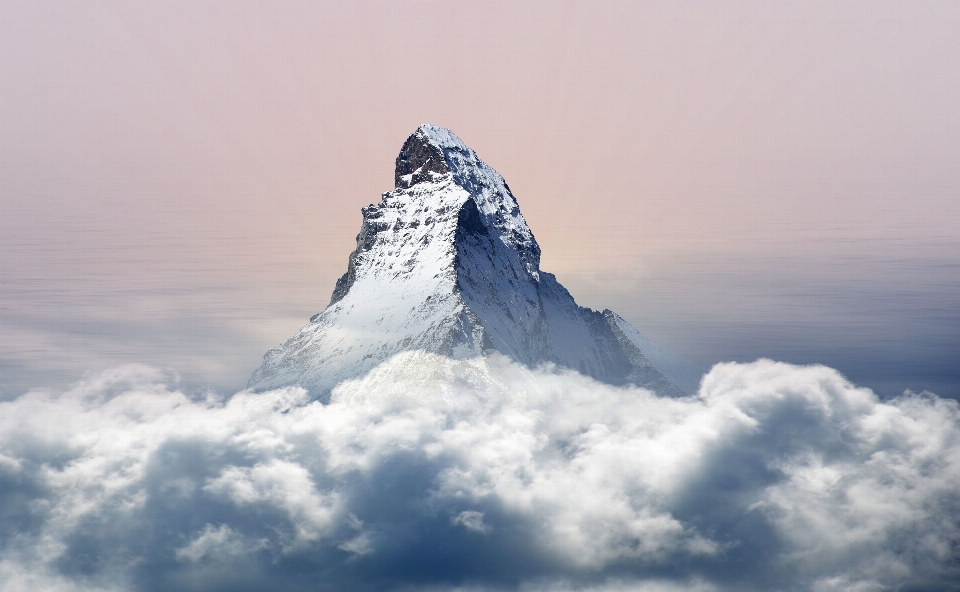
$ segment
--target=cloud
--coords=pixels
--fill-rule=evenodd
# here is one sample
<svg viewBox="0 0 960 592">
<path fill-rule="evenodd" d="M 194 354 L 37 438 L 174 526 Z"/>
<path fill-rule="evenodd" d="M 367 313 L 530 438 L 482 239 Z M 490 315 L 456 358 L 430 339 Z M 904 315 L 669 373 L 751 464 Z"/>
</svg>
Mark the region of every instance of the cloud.
<svg viewBox="0 0 960 592">
<path fill-rule="evenodd" d="M 196 563 L 205 559 L 221 560 L 250 554 L 259 550 L 269 544 L 268 540 L 250 541 L 227 525 L 214 526 L 208 523 L 199 535 L 182 548 L 176 550 L 175 556 L 178 560 Z"/>
<path fill-rule="evenodd" d="M 0 406 L 0 590 L 73 590 L 813 590 L 954 589 L 960 575 L 960 410 L 956 402 L 923 393 L 883 401 L 824 366 L 801 367 L 767 361 L 714 366 L 695 397 L 663 400 L 644 390 L 612 387 L 555 367 L 531 371 L 500 357 L 457 361 L 410 351 L 335 389 L 328 405 L 309 401 L 303 389 L 192 398 L 168 385 L 176 380 L 153 368 L 119 367 L 58 392 L 32 391 Z"/>
<path fill-rule="evenodd" d="M 459 525 L 471 531 L 479 533 L 489 533 L 490 527 L 483 522 L 483 513 L 471 510 L 466 510 L 452 518 L 451 523 L 455 525 Z"/>
</svg>

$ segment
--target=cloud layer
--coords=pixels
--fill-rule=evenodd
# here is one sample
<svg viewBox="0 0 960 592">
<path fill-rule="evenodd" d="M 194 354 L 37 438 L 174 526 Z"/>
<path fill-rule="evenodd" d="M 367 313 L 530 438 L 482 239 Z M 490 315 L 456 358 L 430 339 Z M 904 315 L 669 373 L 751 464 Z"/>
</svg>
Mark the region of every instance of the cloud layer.
<svg viewBox="0 0 960 592">
<path fill-rule="evenodd" d="M 199 399 L 175 390 L 170 377 L 151 367 L 127 366 L 103 373 L 60 393 L 34 391 L 0 405 L 0 589 L 13 590 L 769 590 L 956 589 L 960 576 L 960 408 L 955 401 L 911 394 L 885 402 L 824 366 L 799 367 L 763 360 L 750 364 L 719 364 L 705 377 L 698 397 L 662 399 L 642 390 L 614 388 L 557 368 L 530 371 L 501 358 L 459 361 L 413 351 L 396 357 L 361 379 L 340 384 L 327 405 L 309 401 L 300 388 Z"/>
</svg>

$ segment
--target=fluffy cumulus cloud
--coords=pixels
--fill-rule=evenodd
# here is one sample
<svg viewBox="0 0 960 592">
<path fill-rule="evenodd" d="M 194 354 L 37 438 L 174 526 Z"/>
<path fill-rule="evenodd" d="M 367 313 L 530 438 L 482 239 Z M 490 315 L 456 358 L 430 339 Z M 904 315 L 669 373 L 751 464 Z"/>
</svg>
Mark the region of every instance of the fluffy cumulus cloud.
<svg viewBox="0 0 960 592">
<path fill-rule="evenodd" d="M 960 575 L 960 411 L 956 402 L 924 394 L 883 401 L 824 366 L 798 367 L 769 361 L 718 365 L 705 377 L 698 396 L 668 400 L 639 389 L 611 387 L 555 367 L 530 371 L 499 357 L 458 361 L 413 351 L 396 357 L 361 379 L 338 385 L 328 405 L 310 401 L 300 388 L 200 398 L 180 393 L 160 370 L 141 367 L 119 367 L 59 393 L 34 391 L 0 405 L 0 587 L 4 590 L 450 590 L 593 591 L 766 590 L 956 590 Z"/>
</svg>

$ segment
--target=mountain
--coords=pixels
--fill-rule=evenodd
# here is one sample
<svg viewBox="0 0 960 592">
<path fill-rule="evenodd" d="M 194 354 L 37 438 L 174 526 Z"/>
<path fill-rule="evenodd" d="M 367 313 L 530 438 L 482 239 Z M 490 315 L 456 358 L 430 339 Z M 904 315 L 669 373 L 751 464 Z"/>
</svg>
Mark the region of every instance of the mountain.
<svg viewBox="0 0 960 592">
<path fill-rule="evenodd" d="M 694 392 L 705 369 L 647 339 L 615 313 L 580 307 L 553 275 L 539 270 L 540 249 L 504 179 L 449 130 L 423 124 L 406 140 L 396 160 L 394 190 L 383 194 L 381 203 L 362 208 L 363 222 L 345 274 L 337 281 L 328 307 L 313 317 L 299 333 L 265 354 L 263 363 L 253 374 L 247 386 L 258 391 L 298 383 L 322 400 L 343 379 L 358 377 L 398 352 L 419 349 L 462 359 L 496 351 L 530 367 L 550 362 L 615 385 L 632 383 L 671 397 Z"/>
</svg>

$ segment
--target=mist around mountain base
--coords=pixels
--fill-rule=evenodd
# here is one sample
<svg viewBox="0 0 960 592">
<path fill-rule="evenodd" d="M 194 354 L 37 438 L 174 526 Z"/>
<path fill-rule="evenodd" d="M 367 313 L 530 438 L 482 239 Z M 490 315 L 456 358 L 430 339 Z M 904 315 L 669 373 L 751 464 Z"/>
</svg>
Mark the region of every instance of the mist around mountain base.
<svg viewBox="0 0 960 592">
<path fill-rule="evenodd" d="M 791 366 L 767 360 L 714 365 L 693 396 L 668 398 L 634 386 L 616 387 L 550 364 L 532 370 L 497 354 L 463 360 L 412 350 L 394 356 L 361 377 L 337 384 L 328 403 L 314 401 L 298 386 L 255 393 L 190 395 L 178 389 L 175 377 L 148 366 L 124 366 L 90 377 L 61 392 L 35 390 L 0 405 L 0 590 L 24 590 L 956 590 L 960 571 L 960 405 L 925 392 L 884 401 L 825 366 Z"/>
</svg>

